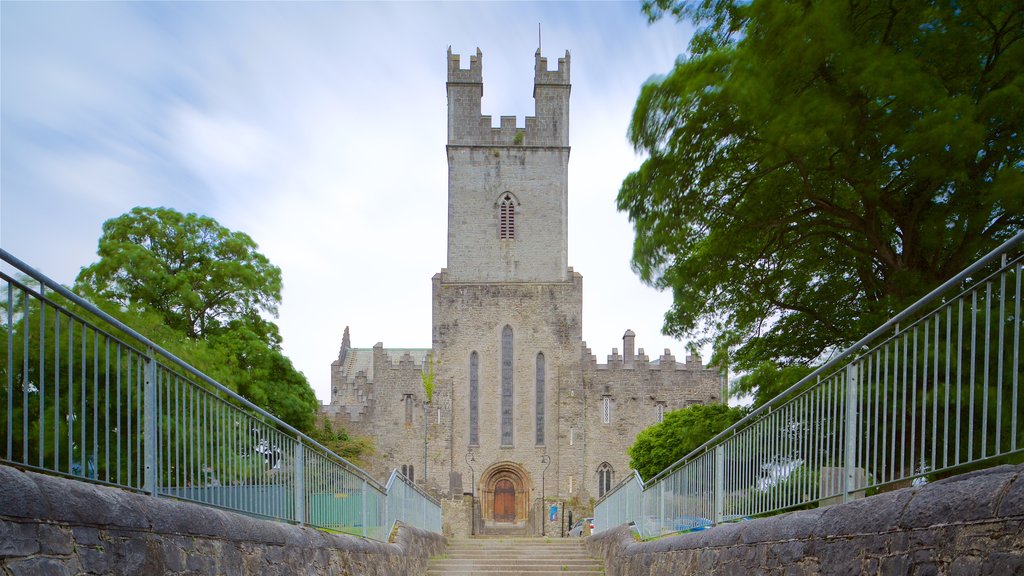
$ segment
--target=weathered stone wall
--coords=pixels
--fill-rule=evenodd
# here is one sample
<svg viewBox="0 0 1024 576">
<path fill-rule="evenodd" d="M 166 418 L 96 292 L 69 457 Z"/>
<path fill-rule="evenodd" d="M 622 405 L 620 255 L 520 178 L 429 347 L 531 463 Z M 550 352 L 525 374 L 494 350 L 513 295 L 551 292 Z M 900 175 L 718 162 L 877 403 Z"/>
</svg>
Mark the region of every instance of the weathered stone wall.
<svg viewBox="0 0 1024 576">
<path fill-rule="evenodd" d="M 344 535 L 330 534 L 319 530 L 263 520 L 213 508 L 9 468 L 0 465 L 0 572 L 5 574 L 50 576 L 66 574 L 127 575 L 185 574 L 235 575 L 239 574 L 282 575 L 304 574 L 394 576 L 425 573 L 427 557 L 441 553 L 446 543 L 441 535 L 401 526 L 394 543 L 387 544 Z"/>
<path fill-rule="evenodd" d="M 1000 467 L 950 478 L 916 488 L 908 488 L 829 507 L 785 514 L 642 543 L 636 542 L 625 526 L 591 537 L 586 544 L 606 561 L 606 573 L 612 576 L 700 574 L 887 574 L 1024 574 L 1024 465 Z"/>
<path fill-rule="evenodd" d="M 472 497 L 467 495 L 462 495 L 452 498 L 445 498 L 440 501 L 442 506 L 442 531 L 445 537 L 450 538 L 467 538 L 471 536 L 472 529 L 471 522 L 471 515 Z"/>
<path fill-rule="evenodd" d="M 622 479 L 629 469 L 628 450 L 642 430 L 658 422 L 658 405 L 662 405 L 664 413 L 696 404 L 706 404 L 720 401 L 720 377 L 716 369 L 704 367 L 699 356 L 689 356 L 686 362 L 678 362 L 668 349 L 655 363 L 651 363 L 641 348 L 636 355 L 632 354 L 632 331 L 627 333 L 629 352 L 621 356 L 616 349 L 607 358 L 607 364 L 598 364 L 588 349 L 584 351 L 583 368 L 586 400 L 583 436 L 587 441 L 580 444 L 586 448 L 584 459 L 585 474 L 579 480 L 581 492 L 596 499 L 599 495 L 597 469 L 605 462 L 612 466 L 614 473 L 613 485 Z M 610 407 L 609 421 L 604 423 L 604 402 L 607 397 Z"/>
<path fill-rule="evenodd" d="M 440 361 L 438 372 L 439 391 L 453 398 L 452 443 L 453 467 L 463 480 L 463 490 L 481 495 L 485 488 L 480 484 L 488 467 L 497 462 L 514 462 L 529 474 L 530 493 L 525 500 L 531 502 L 541 494 L 542 456 L 546 454 L 552 462 L 544 475 L 546 495 L 559 494 L 559 477 L 574 473 L 581 462 L 565 456 L 560 449 L 560 421 L 566 416 L 559 411 L 559 393 L 580 382 L 582 277 L 574 273 L 570 282 L 537 284 L 527 283 L 477 284 L 449 283 L 443 273 L 434 277 L 434 348 Z M 501 355 L 502 329 L 507 325 L 511 327 L 513 335 L 512 382 L 512 444 L 501 445 Z M 475 455 L 474 471 L 466 462 L 465 454 L 469 448 L 470 356 L 475 351 L 479 358 L 478 445 L 472 447 Z M 536 442 L 537 353 L 544 354 L 544 443 Z M 469 486 L 474 477 L 478 486 L 474 490 Z"/>
</svg>

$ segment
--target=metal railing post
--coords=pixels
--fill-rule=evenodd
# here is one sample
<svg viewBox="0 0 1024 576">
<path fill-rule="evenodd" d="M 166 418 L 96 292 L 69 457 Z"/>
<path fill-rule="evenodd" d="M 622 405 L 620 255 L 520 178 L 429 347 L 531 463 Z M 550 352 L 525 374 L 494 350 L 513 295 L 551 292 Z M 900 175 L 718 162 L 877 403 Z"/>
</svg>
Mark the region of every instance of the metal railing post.
<svg viewBox="0 0 1024 576">
<path fill-rule="evenodd" d="M 143 485 L 144 491 L 152 495 L 156 495 L 158 478 L 157 467 L 157 453 L 158 423 L 156 382 L 157 366 L 153 348 L 147 347 L 146 352 L 144 374 L 143 407 L 144 480 Z"/>
<path fill-rule="evenodd" d="M 367 536 L 367 527 L 368 523 L 367 510 L 367 483 L 364 478 L 362 482 L 361 503 L 362 529 L 362 534 L 364 538 Z M 385 504 L 387 497 L 385 494 Z"/>
<path fill-rule="evenodd" d="M 659 534 L 663 531 L 665 524 L 665 487 L 667 482 L 663 481 L 659 483 Z"/>
<path fill-rule="evenodd" d="M 294 464 L 294 493 L 295 521 L 300 525 L 304 525 L 306 521 L 305 508 L 305 489 L 304 466 L 304 446 L 300 437 L 295 447 Z"/>
<path fill-rule="evenodd" d="M 844 460 L 844 480 L 843 503 L 850 501 L 850 496 L 856 489 L 855 471 L 857 443 L 857 421 L 858 369 L 856 364 L 850 364 L 847 368 L 847 383 L 845 399 L 845 437 Z"/>
<path fill-rule="evenodd" d="M 714 486 L 714 497 L 715 501 L 714 516 L 714 524 L 717 525 L 722 522 L 724 514 L 724 446 L 720 445 L 715 448 L 714 459 L 715 463 Z"/>
</svg>

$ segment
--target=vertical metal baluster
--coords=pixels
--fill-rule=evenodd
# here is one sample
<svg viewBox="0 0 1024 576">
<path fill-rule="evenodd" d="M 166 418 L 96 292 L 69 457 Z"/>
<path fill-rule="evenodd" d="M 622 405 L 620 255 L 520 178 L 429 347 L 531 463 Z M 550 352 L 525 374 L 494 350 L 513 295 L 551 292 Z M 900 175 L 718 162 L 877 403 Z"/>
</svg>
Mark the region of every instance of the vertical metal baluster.
<svg viewBox="0 0 1024 576">
<path fill-rule="evenodd" d="M 968 383 L 970 387 L 969 392 L 969 403 L 968 410 L 969 414 L 968 427 L 968 455 L 967 462 L 973 462 L 973 442 L 974 428 L 975 390 L 976 386 L 975 371 L 976 361 L 977 311 L 977 290 L 972 290 L 971 325 L 971 341 L 969 350 L 970 360 L 969 376 Z"/>
<path fill-rule="evenodd" d="M 919 437 L 920 445 L 918 454 L 919 462 L 919 471 L 922 473 L 927 469 L 925 464 L 926 452 L 926 447 L 928 403 L 928 389 L 930 338 L 930 320 L 926 319 L 924 323 L 924 340 L 922 350 L 922 374 L 921 401 L 920 432 Z"/>
<path fill-rule="evenodd" d="M 145 470 L 146 463 L 146 453 L 143 449 L 143 443 L 146 439 L 145 416 L 147 392 L 146 380 L 150 378 L 149 366 L 151 356 L 143 357 L 139 354 L 135 354 L 135 400 L 133 406 L 135 413 L 135 428 L 134 432 L 135 446 L 135 477 L 138 484 L 144 486 L 150 472 Z M 150 450 L 153 454 L 153 466 L 152 473 L 154 478 L 157 471 L 156 439 L 157 435 L 155 429 L 152 429 L 152 443 Z M 156 400 L 157 396 L 155 392 L 155 381 L 151 380 L 153 388 L 149 406 L 155 417 Z M 155 371 L 152 377 L 155 378 Z M 155 482 L 152 487 L 155 489 Z"/>
<path fill-rule="evenodd" d="M 111 427 L 110 418 L 110 338 L 108 334 L 104 339 L 105 347 L 105 367 L 104 371 L 105 377 L 104 408 L 104 419 L 105 425 L 104 432 L 105 448 L 104 465 L 106 472 L 106 481 L 110 483 L 111 477 L 110 436 L 111 430 L 115 427 Z"/>
<path fill-rule="evenodd" d="M 908 450 L 908 445 L 906 442 L 907 429 L 906 428 L 906 418 L 908 405 L 907 400 L 907 370 L 908 347 L 909 341 L 907 332 L 903 332 L 903 357 L 901 377 L 901 406 L 900 413 L 901 417 L 900 432 L 900 465 L 899 474 L 901 479 L 906 477 L 906 458 Z"/>
<path fill-rule="evenodd" d="M 1018 381 L 1021 365 L 1019 361 L 1021 316 L 1021 276 L 1022 268 L 1019 261 L 1015 268 L 1015 305 L 1013 332 L 1014 342 L 1012 378 L 1012 399 L 1011 422 L 1011 451 L 1017 451 L 1018 398 Z"/>
<path fill-rule="evenodd" d="M 22 433 L 22 457 L 19 461 L 26 464 L 30 462 L 28 442 L 29 402 L 28 391 L 30 384 L 29 372 L 30 340 L 29 335 L 31 329 L 30 308 L 30 298 L 27 290 L 22 290 L 22 295 L 24 310 L 22 323 L 23 327 L 23 341 L 22 394 L 22 422 L 23 426 Z M 13 413 L 8 413 L 8 419 L 13 419 Z"/>
<path fill-rule="evenodd" d="M 54 392 L 54 416 L 53 429 L 54 445 L 53 470 L 60 471 L 60 385 L 61 363 L 60 353 L 61 351 L 61 336 L 60 327 L 61 325 L 59 309 L 55 309 L 54 317 L 55 325 L 55 329 L 54 346 L 55 350 L 54 365 L 54 377 L 55 381 Z"/>
<path fill-rule="evenodd" d="M 15 305 L 13 298 L 13 285 L 9 280 L 7 283 L 7 300 L 6 304 L 7 316 L 7 329 L 8 335 L 7 342 L 8 346 L 7 353 L 7 415 L 6 436 L 7 440 L 6 445 L 6 460 L 13 460 L 13 393 L 14 385 L 13 376 L 15 372 L 14 363 L 14 353 L 13 344 L 14 340 L 13 319 L 13 309 Z"/>
<path fill-rule="evenodd" d="M 296 439 L 294 447 L 293 466 L 295 472 L 294 479 L 294 520 L 300 525 L 306 524 L 305 503 L 305 464 L 303 443 L 301 437 Z M 366 537 L 365 495 L 363 501 L 363 536 Z"/>
<path fill-rule="evenodd" d="M 964 299 L 961 295 L 958 299 L 957 343 L 956 395 L 955 428 L 954 439 L 955 437 L 956 447 L 954 455 L 954 466 L 959 465 L 961 460 L 961 453 L 962 449 L 960 428 L 961 418 L 963 410 L 962 401 L 962 393 L 963 351 L 963 309 Z"/>
<path fill-rule="evenodd" d="M 86 433 L 86 398 L 88 389 L 87 368 L 87 337 L 88 333 L 86 324 L 84 321 L 80 323 L 82 327 L 81 342 L 81 368 L 79 394 L 80 400 L 79 425 L 80 433 L 79 437 L 80 443 L 79 456 L 81 475 L 85 476 L 87 472 L 86 459 L 87 442 Z"/>
<path fill-rule="evenodd" d="M 38 465 L 40 469 L 45 468 L 45 432 L 46 428 L 45 415 L 45 386 L 46 382 L 45 371 L 45 359 L 46 355 L 45 346 L 45 336 L 46 332 L 45 317 L 45 285 L 40 283 L 39 291 L 40 295 L 39 304 L 40 327 L 39 350 L 39 372 L 37 380 L 39 384 L 38 389 L 39 409 L 37 426 L 39 435 L 38 442 Z"/>
<path fill-rule="evenodd" d="M 913 331 L 913 351 L 912 355 L 913 361 L 911 368 L 911 407 L 910 411 L 911 421 L 910 431 L 911 435 L 910 446 L 910 462 L 911 468 L 910 472 L 911 476 L 917 475 L 918 467 L 918 459 L 920 456 L 916 451 L 916 424 L 917 410 L 916 399 L 917 367 L 919 359 L 917 342 L 918 328 L 915 324 Z"/>
<path fill-rule="evenodd" d="M 931 448 L 931 469 L 934 470 L 938 469 L 937 448 L 938 432 L 937 426 L 938 420 L 938 411 L 939 389 L 940 381 L 939 374 L 940 332 L 940 324 L 941 314 L 935 313 L 934 331 L 933 368 L 933 378 L 932 411 Z"/>
<path fill-rule="evenodd" d="M 138 424 L 138 420 L 133 418 L 136 409 L 133 400 L 133 396 L 138 396 L 133 390 L 137 384 L 138 378 L 133 378 L 138 369 L 134 360 L 135 355 L 130 348 L 127 357 L 127 395 L 126 414 L 127 418 L 126 429 L 127 434 L 125 443 L 127 448 L 126 461 L 126 469 L 129 486 L 139 487 L 141 483 L 138 475 L 137 462 L 139 458 L 137 449 L 133 455 L 133 446 L 140 435 L 135 428 Z"/>
<path fill-rule="evenodd" d="M 876 483 L 880 475 L 879 470 L 879 460 L 884 442 L 880 440 L 880 433 L 882 426 L 880 421 L 882 404 L 880 399 L 881 387 L 881 371 L 882 349 L 878 348 L 875 352 L 874 357 L 874 377 L 872 382 L 872 386 L 874 391 L 874 401 L 872 407 L 872 414 L 873 428 L 872 443 L 869 448 L 869 453 L 872 461 L 869 479 L 874 478 Z"/>
<path fill-rule="evenodd" d="M 1006 298 L 1006 274 L 1007 256 L 1004 252 L 1001 258 L 999 307 L 999 320 L 997 350 L 996 373 L 997 380 L 996 385 L 996 415 L 994 440 L 995 444 L 993 455 L 1001 454 L 1002 418 L 1003 369 L 1004 347 L 1005 310 Z"/>
<path fill-rule="evenodd" d="M 99 389 L 99 373 L 98 369 L 99 357 L 99 332 L 93 328 L 92 332 L 93 344 L 93 413 L 92 418 L 93 422 L 92 435 L 93 462 L 95 462 L 97 480 L 99 475 L 98 464 L 98 411 Z M 89 476 L 88 467 L 84 466 L 87 478 Z"/>
<path fill-rule="evenodd" d="M 949 420 L 950 386 L 951 351 L 952 336 L 951 338 L 952 314 L 952 307 L 950 303 L 945 306 L 946 314 L 945 358 L 944 397 L 943 436 L 943 468 L 948 468 L 949 464 L 949 448 L 948 444 L 949 430 Z"/>
<path fill-rule="evenodd" d="M 890 392 L 889 381 L 889 371 L 890 367 L 889 360 L 890 341 L 885 344 L 882 357 L 883 366 L 882 371 L 882 430 L 879 439 L 879 449 L 881 452 L 881 463 L 877 473 L 878 475 L 877 480 L 879 484 L 887 482 L 887 459 L 890 455 L 887 451 L 887 441 L 889 438 L 889 428 L 890 416 L 888 400 Z"/>
<path fill-rule="evenodd" d="M 116 379 L 116 396 L 117 400 L 115 405 L 116 423 L 115 431 L 116 435 L 116 483 L 122 486 L 121 466 L 122 448 L 121 444 L 122 430 L 121 407 L 121 385 L 122 373 L 121 360 L 123 352 L 121 343 L 117 341 L 116 348 L 116 368 L 117 372 Z"/>
<path fill-rule="evenodd" d="M 170 421 L 173 423 L 173 447 L 175 471 L 172 475 L 173 479 L 173 484 L 177 489 L 177 494 L 182 494 L 183 482 L 183 476 L 182 453 L 186 444 L 184 427 L 184 423 L 182 417 L 182 407 L 183 395 L 181 389 L 181 378 L 168 371 L 169 377 L 173 377 L 173 400 L 172 405 L 174 414 Z"/>
<path fill-rule="evenodd" d="M 987 427 L 988 423 L 989 385 L 989 345 L 991 334 L 992 299 L 991 290 L 992 284 L 990 280 L 986 284 L 985 311 L 985 330 L 983 342 L 984 351 L 983 360 L 982 414 L 981 441 L 981 459 L 984 459 L 988 454 L 988 431 Z"/>
<path fill-rule="evenodd" d="M 74 386 L 73 379 L 75 370 L 74 367 L 74 320 L 69 316 L 68 337 L 68 389 L 67 420 L 68 424 L 67 431 L 68 458 L 67 459 L 67 472 L 71 475 L 73 463 L 74 451 L 73 433 L 75 416 L 74 415 Z"/>
</svg>

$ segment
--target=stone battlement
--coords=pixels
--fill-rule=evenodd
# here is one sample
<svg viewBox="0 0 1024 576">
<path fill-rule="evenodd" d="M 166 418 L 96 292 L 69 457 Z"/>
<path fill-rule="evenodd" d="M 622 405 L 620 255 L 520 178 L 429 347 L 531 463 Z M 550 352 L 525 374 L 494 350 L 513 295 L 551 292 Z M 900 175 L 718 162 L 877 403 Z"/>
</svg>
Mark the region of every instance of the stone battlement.
<svg viewBox="0 0 1024 576">
<path fill-rule="evenodd" d="M 559 59 L 556 70 L 548 70 L 548 58 L 542 57 L 539 48 L 535 55 L 535 74 L 533 96 L 535 100 L 535 115 L 525 117 L 525 127 L 517 127 L 517 116 L 501 116 L 498 128 L 493 127 L 492 116 L 481 114 L 480 100 L 483 93 L 482 64 L 482 53 L 478 48 L 475 56 L 470 56 L 470 69 L 461 69 L 461 56 L 453 53 L 448 47 L 449 145 L 488 146 L 568 146 L 568 100 L 570 88 L 570 56 L 568 51 Z"/>
<path fill-rule="evenodd" d="M 694 354 L 688 354 L 684 362 L 677 362 L 675 357 L 668 348 L 664 349 L 664 353 L 652 363 L 643 348 L 639 348 L 634 355 L 635 335 L 632 330 L 627 330 L 623 337 L 623 355 L 619 354 L 619 348 L 613 348 L 611 354 L 607 356 L 607 364 L 598 364 L 597 359 L 585 342 L 583 344 L 583 359 L 584 365 L 594 370 L 713 370 L 712 368 L 704 366 L 700 355 Z"/>
</svg>

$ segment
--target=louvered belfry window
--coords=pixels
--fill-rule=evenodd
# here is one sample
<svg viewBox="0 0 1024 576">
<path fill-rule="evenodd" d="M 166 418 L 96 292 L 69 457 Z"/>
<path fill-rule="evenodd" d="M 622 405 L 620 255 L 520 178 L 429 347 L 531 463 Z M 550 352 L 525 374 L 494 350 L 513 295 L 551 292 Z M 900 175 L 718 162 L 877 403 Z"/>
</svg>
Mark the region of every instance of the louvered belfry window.
<svg viewBox="0 0 1024 576">
<path fill-rule="evenodd" d="M 510 194 L 505 194 L 501 201 L 499 209 L 499 231 L 500 239 L 515 239 L 515 214 L 514 201 Z"/>
</svg>

